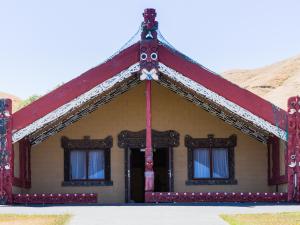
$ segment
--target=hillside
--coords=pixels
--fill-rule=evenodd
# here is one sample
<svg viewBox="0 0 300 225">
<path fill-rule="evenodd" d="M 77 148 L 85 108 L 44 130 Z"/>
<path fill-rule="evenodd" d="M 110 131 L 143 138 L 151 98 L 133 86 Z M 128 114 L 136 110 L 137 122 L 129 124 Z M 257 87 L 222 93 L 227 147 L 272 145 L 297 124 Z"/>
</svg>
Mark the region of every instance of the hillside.
<svg viewBox="0 0 300 225">
<path fill-rule="evenodd" d="M 3 98 L 8 98 L 12 99 L 12 103 L 13 111 L 14 113 L 17 109 L 19 104 L 21 103 L 22 99 L 21 99 L 18 97 L 8 93 L 2 92 L 0 92 L 0 99 Z"/>
<path fill-rule="evenodd" d="M 254 93 L 278 106 L 283 109 L 287 110 L 287 99 L 292 96 L 299 95 L 300 93 L 300 55 L 287 59 L 261 68 L 249 70 L 231 70 L 223 73 L 222 76 L 232 82 Z"/>
</svg>

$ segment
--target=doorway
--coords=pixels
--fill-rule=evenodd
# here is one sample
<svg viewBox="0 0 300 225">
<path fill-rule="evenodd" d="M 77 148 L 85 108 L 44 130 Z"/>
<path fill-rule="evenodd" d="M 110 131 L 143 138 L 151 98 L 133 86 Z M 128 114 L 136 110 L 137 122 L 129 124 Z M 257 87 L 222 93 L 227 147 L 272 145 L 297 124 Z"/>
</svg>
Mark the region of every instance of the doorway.
<svg viewBox="0 0 300 225">
<path fill-rule="evenodd" d="M 146 145 L 146 131 L 143 130 L 136 132 L 126 130 L 119 133 L 118 138 L 118 146 L 124 149 L 125 167 L 125 202 L 144 202 L 145 191 L 144 190 L 145 154 L 144 150 Z M 173 147 L 179 146 L 179 133 L 173 130 L 161 131 L 152 130 L 153 157 L 155 178 L 154 191 L 159 192 L 173 192 Z"/>
<path fill-rule="evenodd" d="M 138 203 L 144 202 L 144 198 L 145 194 L 144 187 L 145 180 L 144 176 L 145 168 L 145 154 L 144 149 L 130 149 L 130 197 L 129 202 L 133 202 Z M 154 189 L 155 192 L 170 192 L 169 172 L 170 165 L 169 154 L 169 148 L 157 148 L 153 150 L 153 158 L 154 164 L 153 168 L 155 176 Z"/>
</svg>

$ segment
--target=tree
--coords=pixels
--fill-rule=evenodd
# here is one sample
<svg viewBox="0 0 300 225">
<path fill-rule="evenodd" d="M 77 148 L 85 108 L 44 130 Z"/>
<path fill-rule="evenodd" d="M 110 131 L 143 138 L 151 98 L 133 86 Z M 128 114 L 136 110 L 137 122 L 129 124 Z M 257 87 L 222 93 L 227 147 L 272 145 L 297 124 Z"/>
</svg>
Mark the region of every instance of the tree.
<svg viewBox="0 0 300 225">
<path fill-rule="evenodd" d="M 22 101 L 21 102 L 18 106 L 18 110 L 30 104 L 40 98 L 40 96 L 35 94 Z"/>
</svg>

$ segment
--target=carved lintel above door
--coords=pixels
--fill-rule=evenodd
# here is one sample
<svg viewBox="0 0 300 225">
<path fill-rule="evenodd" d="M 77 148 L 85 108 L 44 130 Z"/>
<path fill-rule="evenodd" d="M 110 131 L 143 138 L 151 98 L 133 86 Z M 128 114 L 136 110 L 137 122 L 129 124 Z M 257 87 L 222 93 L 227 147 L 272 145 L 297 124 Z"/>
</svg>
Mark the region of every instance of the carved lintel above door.
<svg viewBox="0 0 300 225">
<path fill-rule="evenodd" d="M 141 149 L 146 147 L 146 130 L 143 130 L 135 132 L 126 130 L 120 132 L 118 136 L 118 146 L 121 148 L 139 148 Z M 179 145 L 179 133 L 173 130 L 164 131 L 160 131 L 152 130 L 152 142 L 153 148 L 159 148 L 178 147 Z"/>
</svg>

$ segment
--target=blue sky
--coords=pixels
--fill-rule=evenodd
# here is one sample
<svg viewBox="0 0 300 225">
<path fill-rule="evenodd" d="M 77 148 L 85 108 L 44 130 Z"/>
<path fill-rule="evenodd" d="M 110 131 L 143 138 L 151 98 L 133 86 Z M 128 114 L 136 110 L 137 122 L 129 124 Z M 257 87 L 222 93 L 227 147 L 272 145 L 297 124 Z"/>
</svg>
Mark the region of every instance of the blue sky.
<svg viewBox="0 0 300 225">
<path fill-rule="evenodd" d="M 220 1 L 162 0 L 129 0 L 125 1 L 107 0 L 103 1 L 97 0 L 73 1 L 65 0 L 37 1 L 31 0 L 0 0 L 0 91 L 12 93 L 20 97 L 25 98 L 33 94 L 43 94 L 60 84 L 66 82 L 103 61 L 125 43 L 137 30 L 142 20 L 142 12 L 144 8 L 153 7 L 157 9 L 160 30 L 167 40 L 179 50 L 215 72 L 220 72 L 236 68 L 254 68 L 263 66 L 293 56 L 300 54 L 300 0 L 253 0 L 249 1 L 233 0 Z"/>
</svg>

